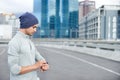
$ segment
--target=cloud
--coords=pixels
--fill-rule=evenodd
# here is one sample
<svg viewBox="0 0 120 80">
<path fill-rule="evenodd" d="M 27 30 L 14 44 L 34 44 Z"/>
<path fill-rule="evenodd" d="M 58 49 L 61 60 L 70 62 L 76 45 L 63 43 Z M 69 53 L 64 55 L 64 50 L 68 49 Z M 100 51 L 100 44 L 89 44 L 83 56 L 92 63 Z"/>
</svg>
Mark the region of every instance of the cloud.
<svg viewBox="0 0 120 80">
<path fill-rule="evenodd" d="M 33 0 L 0 0 L 0 12 L 20 12 L 31 11 L 29 12 L 33 11 Z"/>
</svg>

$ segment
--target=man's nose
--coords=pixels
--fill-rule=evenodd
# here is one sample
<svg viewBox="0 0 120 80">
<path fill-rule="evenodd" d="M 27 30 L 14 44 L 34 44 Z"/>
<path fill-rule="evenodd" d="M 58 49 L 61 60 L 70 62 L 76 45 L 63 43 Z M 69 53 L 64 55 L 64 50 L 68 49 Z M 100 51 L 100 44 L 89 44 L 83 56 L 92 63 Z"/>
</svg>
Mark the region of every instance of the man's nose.
<svg viewBox="0 0 120 80">
<path fill-rule="evenodd" d="M 35 33 L 37 29 L 35 27 L 34 29 Z"/>
</svg>

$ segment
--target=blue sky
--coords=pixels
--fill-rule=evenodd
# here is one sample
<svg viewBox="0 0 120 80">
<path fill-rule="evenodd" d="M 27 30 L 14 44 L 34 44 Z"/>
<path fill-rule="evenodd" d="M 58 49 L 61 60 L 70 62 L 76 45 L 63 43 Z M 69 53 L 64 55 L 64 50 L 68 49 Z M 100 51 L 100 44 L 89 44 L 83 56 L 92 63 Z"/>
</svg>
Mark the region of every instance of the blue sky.
<svg viewBox="0 0 120 80">
<path fill-rule="evenodd" d="M 33 0 L 0 0 L 0 12 L 23 12 L 27 11 L 32 12 L 33 8 L 32 9 L 33 5 Z M 92 1 L 96 1 L 96 6 L 97 8 L 104 4 L 106 5 L 110 5 L 117 4 L 118 5 L 119 4 L 120 6 L 120 0 L 90 0 Z M 84 0 L 80 0 L 78 1 L 82 1 Z"/>
</svg>

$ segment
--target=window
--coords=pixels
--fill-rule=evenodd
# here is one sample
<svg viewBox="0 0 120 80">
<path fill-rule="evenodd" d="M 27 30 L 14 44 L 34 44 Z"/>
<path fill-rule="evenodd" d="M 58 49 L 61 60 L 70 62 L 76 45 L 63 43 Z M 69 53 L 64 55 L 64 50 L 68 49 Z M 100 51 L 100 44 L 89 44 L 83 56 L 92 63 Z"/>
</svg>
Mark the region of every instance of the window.
<svg viewBox="0 0 120 80">
<path fill-rule="evenodd" d="M 120 10 L 118 10 L 118 16 L 120 16 Z"/>
</svg>

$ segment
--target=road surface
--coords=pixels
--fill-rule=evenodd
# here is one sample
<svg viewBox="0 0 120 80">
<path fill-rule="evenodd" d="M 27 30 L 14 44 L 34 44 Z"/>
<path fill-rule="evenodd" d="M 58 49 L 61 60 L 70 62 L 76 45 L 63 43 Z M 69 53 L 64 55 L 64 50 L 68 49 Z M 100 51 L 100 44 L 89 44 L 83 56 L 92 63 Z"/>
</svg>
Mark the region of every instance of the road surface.
<svg viewBox="0 0 120 80">
<path fill-rule="evenodd" d="M 38 50 L 41 54 L 41 55 L 45 57 L 48 62 L 49 62 L 50 68 L 48 71 L 44 72 L 42 72 L 38 71 L 38 75 L 41 79 L 42 80 L 120 80 L 120 62 L 118 62 L 102 58 L 78 52 L 66 50 L 57 49 L 53 48 L 49 48 L 38 46 L 36 46 Z M 9 70 L 7 62 L 7 46 L 5 45 L 0 45 L 0 80 L 9 80 Z"/>
</svg>

